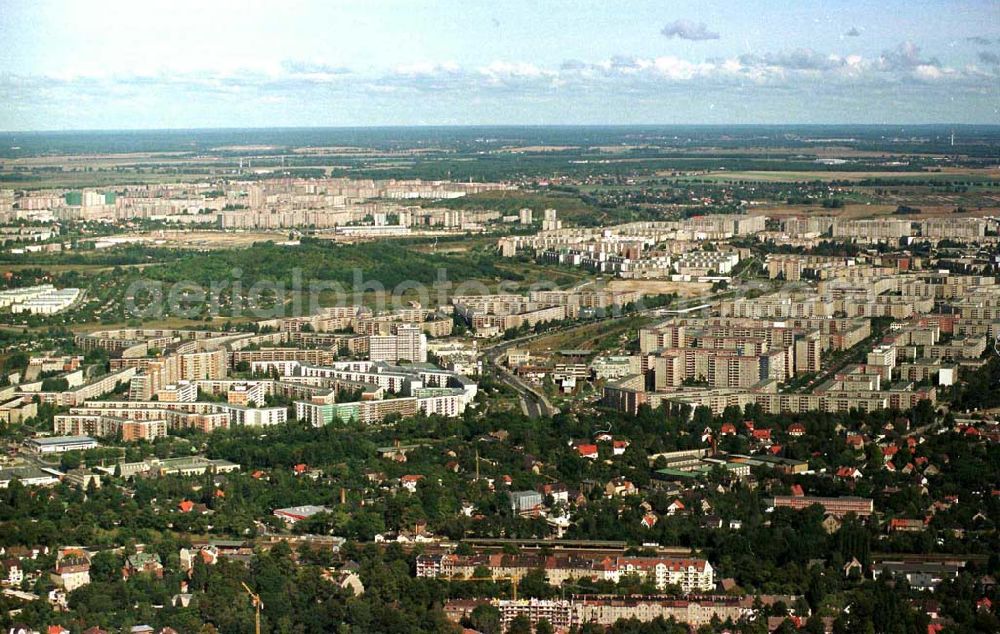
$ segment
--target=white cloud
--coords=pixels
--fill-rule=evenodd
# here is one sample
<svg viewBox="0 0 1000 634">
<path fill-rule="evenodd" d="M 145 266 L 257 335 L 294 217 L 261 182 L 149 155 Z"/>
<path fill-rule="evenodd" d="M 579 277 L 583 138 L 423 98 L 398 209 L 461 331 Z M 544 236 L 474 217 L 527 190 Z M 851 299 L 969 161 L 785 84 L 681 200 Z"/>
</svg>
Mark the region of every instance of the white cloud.
<svg viewBox="0 0 1000 634">
<path fill-rule="evenodd" d="M 470 67 L 451 61 L 418 61 L 386 69 L 347 68 L 317 60 L 292 60 L 205 72 L 177 72 L 153 67 L 126 74 L 108 74 L 96 69 L 82 69 L 57 76 L 0 75 L 0 91 L 8 108 L 0 116 L 0 128 L 16 127 L 6 121 L 17 114 L 42 108 L 71 119 L 75 102 L 91 104 L 95 108 L 135 108 L 137 103 L 193 103 L 202 99 L 247 108 L 286 104 L 304 108 L 350 101 L 363 111 L 365 102 L 393 102 L 404 112 L 422 98 L 469 103 L 470 96 L 494 107 L 496 103 L 538 103 L 572 95 L 572 102 L 634 99 L 636 104 L 657 104 L 673 98 L 699 99 L 722 92 L 760 98 L 789 100 L 788 107 L 800 107 L 818 93 L 841 101 L 845 108 L 866 98 L 888 100 L 910 90 L 945 100 L 962 94 L 981 101 L 996 93 L 1000 82 L 1000 65 L 972 55 L 964 67 L 950 67 L 923 53 L 916 45 L 906 42 L 873 58 L 856 54 L 828 53 L 806 48 L 700 60 L 671 55 L 642 57 L 616 56 L 593 60 L 569 60 L 555 67 L 502 59 Z"/>
<path fill-rule="evenodd" d="M 900 44 L 894 49 L 883 51 L 878 60 L 879 69 L 892 71 L 907 70 L 912 70 L 920 66 L 936 66 L 940 64 L 935 58 L 927 59 L 922 59 L 920 47 L 911 41 L 907 41 Z"/>
<path fill-rule="evenodd" d="M 922 64 L 914 67 L 914 73 L 916 77 L 928 80 L 937 80 L 942 78 L 951 73 L 939 67 L 940 66 L 926 64 Z"/>
<path fill-rule="evenodd" d="M 676 38 L 694 41 L 714 40 L 720 38 L 719 33 L 710 31 L 704 22 L 700 22 L 696 23 L 692 21 L 684 19 L 679 19 L 663 27 L 661 34 L 670 39 Z"/>
<path fill-rule="evenodd" d="M 430 76 L 444 74 L 454 75 L 462 71 L 459 65 L 454 62 L 435 63 L 431 62 L 416 62 L 396 66 L 393 70 L 394 74 L 409 76 Z"/>
<path fill-rule="evenodd" d="M 479 68 L 479 73 L 487 77 L 494 79 L 527 78 L 536 78 L 553 75 L 552 71 L 546 71 L 532 64 L 513 62 L 496 61 L 486 66 Z"/>
</svg>

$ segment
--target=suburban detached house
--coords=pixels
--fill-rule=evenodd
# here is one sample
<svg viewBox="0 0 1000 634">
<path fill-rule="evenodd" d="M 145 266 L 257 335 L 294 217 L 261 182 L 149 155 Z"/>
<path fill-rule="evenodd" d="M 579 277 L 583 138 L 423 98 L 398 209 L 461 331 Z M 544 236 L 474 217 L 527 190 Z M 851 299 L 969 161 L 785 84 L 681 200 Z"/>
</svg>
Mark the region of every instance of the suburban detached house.
<svg viewBox="0 0 1000 634">
<path fill-rule="evenodd" d="M 90 558 L 86 552 L 78 548 L 70 548 L 60 551 L 57 557 L 57 562 L 53 571 L 50 576 L 53 583 L 68 592 L 90 583 Z"/>
<path fill-rule="evenodd" d="M 4 570 L 5 575 L 2 581 L 6 584 L 11 585 L 20 585 L 24 578 L 24 571 L 18 559 L 7 559 L 2 562 L 3 572 Z"/>
<path fill-rule="evenodd" d="M 681 513 L 685 511 L 686 507 L 680 499 L 675 499 L 667 508 L 667 515 L 672 516 L 678 513 Z"/>
<path fill-rule="evenodd" d="M 163 574 L 163 567 L 159 555 L 155 553 L 138 552 L 127 557 L 122 570 L 123 579 L 126 580 L 134 575 L 144 573 L 149 574 L 157 578 L 162 578 Z"/>
<path fill-rule="evenodd" d="M 836 473 L 837 478 L 848 480 L 856 480 L 861 478 L 863 474 L 859 469 L 853 467 L 843 466 L 838 469 Z"/>
<path fill-rule="evenodd" d="M 403 475 L 400 480 L 402 487 L 412 493 L 416 492 L 419 481 L 425 478 L 423 477 L 425 476 L 417 474 L 418 475 Z"/>
</svg>

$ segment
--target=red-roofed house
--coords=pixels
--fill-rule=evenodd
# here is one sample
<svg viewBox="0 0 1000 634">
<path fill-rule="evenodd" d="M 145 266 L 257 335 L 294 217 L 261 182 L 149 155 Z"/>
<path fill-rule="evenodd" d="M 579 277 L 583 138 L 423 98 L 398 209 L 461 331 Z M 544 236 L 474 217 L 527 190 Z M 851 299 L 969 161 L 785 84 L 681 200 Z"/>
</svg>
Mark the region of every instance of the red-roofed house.
<svg viewBox="0 0 1000 634">
<path fill-rule="evenodd" d="M 642 517 L 641 523 L 645 528 L 649 529 L 653 527 L 658 521 L 658 516 L 653 513 L 647 513 Z"/>
<path fill-rule="evenodd" d="M 403 487 L 404 488 L 411 492 L 416 492 L 418 482 L 424 478 L 424 476 L 418 474 L 416 475 L 406 475 L 402 476 L 400 480 Z"/>
<path fill-rule="evenodd" d="M 632 482 L 621 476 L 610 480 L 605 487 L 605 493 L 607 497 L 634 495 L 638 493 L 638 489 Z"/>
<path fill-rule="evenodd" d="M 729 423 L 724 423 L 721 428 L 720 433 L 722 435 L 735 435 L 737 432 L 736 428 L 733 424 Z"/>
<path fill-rule="evenodd" d="M 668 506 L 667 511 L 667 515 L 671 516 L 684 511 L 686 507 L 680 499 L 676 499 Z"/>
<path fill-rule="evenodd" d="M 842 479 L 855 480 L 861 478 L 863 474 L 859 469 L 847 466 L 843 466 L 838 469 L 835 476 Z"/>
<path fill-rule="evenodd" d="M 308 469 L 308 465 L 304 463 L 300 463 L 293 466 L 293 472 L 298 475 L 299 474 L 304 474 Z"/>
<path fill-rule="evenodd" d="M 791 487 L 791 494 L 794 496 L 804 496 L 804 490 L 800 484 L 793 484 Z"/>
<path fill-rule="evenodd" d="M 790 436 L 796 437 L 800 437 L 805 435 L 806 431 L 805 427 L 800 423 L 795 423 L 790 425 L 787 432 Z"/>
<path fill-rule="evenodd" d="M 178 504 L 179 510 L 184 513 L 188 513 L 192 511 L 194 507 L 194 502 L 188 500 L 184 500 Z"/>
<path fill-rule="evenodd" d="M 926 526 L 926 520 L 910 518 L 894 518 L 890 520 L 889 529 L 890 532 L 919 532 L 924 530 Z"/>
<path fill-rule="evenodd" d="M 578 445 L 576 449 L 581 457 L 589 459 L 598 459 L 598 449 L 597 445 L 591 444 L 584 444 L 582 445 Z"/>
<path fill-rule="evenodd" d="M 546 483 L 536 487 L 536 490 L 546 497 L 551 496 L 554 503 L 569 503 L 569 489 L 564 483 Z"/>
<path fill-rule="evenodd" d="M 625 440 L 615 440 L 612 445 L 613 449 L 613 455 L 618 456 L 622 455 L 629 446 L 630 445 L 629 441 Z"/>
</svg>

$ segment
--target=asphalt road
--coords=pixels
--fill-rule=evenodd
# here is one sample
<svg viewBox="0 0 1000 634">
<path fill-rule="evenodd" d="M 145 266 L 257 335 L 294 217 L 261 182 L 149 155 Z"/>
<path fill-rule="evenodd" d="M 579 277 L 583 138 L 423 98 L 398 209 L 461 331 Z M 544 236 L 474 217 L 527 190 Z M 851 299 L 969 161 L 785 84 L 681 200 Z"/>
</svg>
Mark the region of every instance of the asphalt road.
<svg viewBox="0 0 1000 634">
<path fill-rule="evenodd" d="M 492 368 L 497 378 L 519 394 L 522 411 L 531 418 L 551 417 L 561 411 L 553 405 L 542 391 L 528 384 L 510 371 L 503 364 L 503 358 L 508 349 L 530 341 L 557 333 L 568 332 L 591 325 L 592 320 L 570 326 L 546 331 L 496 343 L 483 348 L 487 366 Z M 703 304 L 716 305 L 720 297 L 733 294 L 733 290 L 705 297 L 691 298 L 676 302 L 667 310 L 678 310 Z M 603 322 L 610 323 L 635 316 L 664 314 L 664 308 L 657 308 L 637 311 L 625 315 L 605 318 Z"/>
<path fill-rule="evenodd" d="M 559 412 L 558 408 L 554 407 L 542 392 L 530 386 L 506 368 L 502 362 L 503 357 L 508 348 L 535 337 L 537 335 L 508 341 L 487 349 L 486 356 L 488 364 L 492 366 L 497 377 L 519 394 L 522 410 L 524 414 L 532 418 L 545 417 L 550 417 Z"/>
</svg>

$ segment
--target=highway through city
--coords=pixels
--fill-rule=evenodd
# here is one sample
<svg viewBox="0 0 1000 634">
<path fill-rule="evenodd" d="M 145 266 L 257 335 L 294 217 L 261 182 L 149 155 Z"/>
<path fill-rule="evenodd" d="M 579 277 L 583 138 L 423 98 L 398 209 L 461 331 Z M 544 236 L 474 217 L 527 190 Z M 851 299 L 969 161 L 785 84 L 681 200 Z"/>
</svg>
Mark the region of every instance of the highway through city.
<svg viewBox="0 0 1000 634">
<path fill-rule="evenodd" d="M 496 343 L 484 348 L 485 368 L 491 370 L 498 379 L 518 393 L 523 414 L 532 418 L 551 417 L 561 411 L 552 404 L 541 388 L 531 385 L 509 370 L 504 364 L 504 357 L 510 348 L 541 338 L 559 333 L 566 333 L 594 324 L 593 320 L 579 323 Z M 703 297 L 690 298 L 676 302 L 668 308 L 657 308 L 645 309 L 607 318 L 601 321 L 610 325 L 623 319 L 645 315 L 659 315 L 666 316 L 674 312 L 694 308 L 702 309 L 716 306 L 723 297 L 736 294 L 735 289 Z"/>
</svg>

